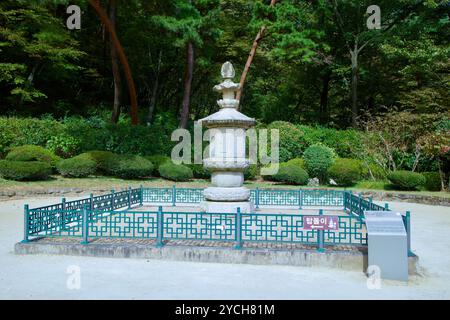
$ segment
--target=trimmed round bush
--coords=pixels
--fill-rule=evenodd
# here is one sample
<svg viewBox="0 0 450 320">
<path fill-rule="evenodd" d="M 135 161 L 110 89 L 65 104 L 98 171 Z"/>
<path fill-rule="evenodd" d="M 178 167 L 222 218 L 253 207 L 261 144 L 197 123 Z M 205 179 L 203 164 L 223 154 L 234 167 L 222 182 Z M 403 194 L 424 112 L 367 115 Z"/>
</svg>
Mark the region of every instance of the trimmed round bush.
<svg viewBox="0 0 450 320">
<path fill-rule="evenodd" d="M 0 160 L 0 176 L 5 179 L 11 180 L 22 181 L 28 181 L 45 180 L 49 177 L 52 172 L 51 164 L 45 162 L 33 161 L 18 161 Z"/>
<path fill-rule="evenodd" d="M 171 162 L 167 162 L 163 164 L 162 164 L 159 169 L 160 176 L 166 179 L 174 181 L 187 181 L 193 178 L 193 174 L 192 170 L 188 167 L 180 164 L 180 165 L 175 164 Z"/>
<path fill-rule="evenodd" d="M 163 164 L 169 161 L 171 161 L 170 157 L 163 155 L 154 155 L 150 156 L 145 156 L 146 159 L 150 161 L 151 161 L 154 166 L 153 172 L 152 175 L 158 177 L 159 177 L 159 167 Z"/>
<path fill-rule="evenodd" d="M 120 156 L 116 154 L 108 151 L 104 151 L 94 150 L 81 154 L 85 155 L 95 161 L 97 166 L 97 171 L 100 173 L 108 173 L 108 167 L 109 169 L 111 163 L 115 161 L 115 159 L 119 157 Z"/>
<path fill-rule="evenodd" d="M 425 172 L 421 174 L 425 177 L 425 182 L 424 186 L 426 190 L 431 191 L 441 191 L 441 178 L 439 172 Z"/>
<path fill-rule="evenodd" d="M 286 164 L 298 166 L 299 167 L 303 169 L 305 169 L 306 168 L 305 161 L 303 158 L 296 158 L 292 159 L 286 162 L 288 163 Z"/>
<path fill-rule="evenodd" d="M 334 161 L 335 155 L 334 150 L 326 146 L 320 144 L 316 144 L 307 148 L 304 153 L 303 157 L 305 162 L 305 166 L 308 173 L 310 177 L 319 179 L 323 183 L 327 181 L 327 172 L 329 168 L 330 168 Z"/>
<path fill-rule="evenodd" d="M 360 161 L 354 159 L 338 158 L 331 166 L 328 171 L 328 176 L 336 182 L 338 186 L 351 186 L 358 182 L 361 178 L 361 172 Z"/>
<path fill-rule="evenodd" d="M 192 170 L 193 174 L 193 177 L 199 179 L 209 179 L 211 176 L 211 172 L 201 164 L 190 164 L 188 167 Z"/>
<path fill-rule="evenodd" d="M 283 162 L 280 166 L 278 173 L 277 173 L 270 178 L 274 181 L 282 182 L 287 184 L 302 185 L 307 185 L 309 178 L 308 173 L 303 169 L 298 166 L 292 165 Z"/>
<path fill-rule="evenodd" d="M 106 174 L 125 179 L 130 179 L 141 178 L 151 176 L 154 167 L 152 163 L 148 160 L 143 157 L 139 156 L 127 155 L 118 155 L 113 158 L 109 158 L 105 163 Z"/>
<path fill-rule="evenodd" d="M 388 178 L 392 185 L 396 188 L 403 190 L 416 190 L 425 184 L 425 178 L 422 174 L 409 171 L 399 170 L 401 171 L 395 171 L 388 174 Z"/>
<path fill-rule="evenodd" d="M 74 157 L 69 159 L 61 160 L 57 165 L 57 169 L 60 174 L 65 177 L 79 178 L 86 177 L 95 173 L 97 168 L 97 163 L 90 155 L 85 153 Z"/>
<path fill-rule="evenodd" d="M 24 145 L 17 147 L 13 148 L 7 155 L 5 159 L 12 161 L 33 161 L 44 162 L 48 163 L 53 167 L 55 167 L 57 163 L 62 159 L 56 155 L 51 151 L 39 146 L 31 145 Z"/>
</svg>

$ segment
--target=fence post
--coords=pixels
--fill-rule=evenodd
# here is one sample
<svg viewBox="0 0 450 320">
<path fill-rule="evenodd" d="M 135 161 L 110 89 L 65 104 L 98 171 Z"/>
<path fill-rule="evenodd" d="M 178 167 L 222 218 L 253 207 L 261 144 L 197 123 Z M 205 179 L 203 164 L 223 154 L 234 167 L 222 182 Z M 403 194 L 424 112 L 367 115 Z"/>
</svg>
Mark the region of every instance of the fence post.
<svg viewBox="0 0 450 320">
<path fill-rule="evenodd" d="M 92 212 L 94 209 L 94 207 L 93 196 L 94 198 L 93 193 L 91 193 L 90 196 L 90 205 L 89 207 Z"/>
<path fill-rule="evenodd" d="M 131 187 L 129 187 L 128 190 L 128 209 L 131 209 Z"/>
<path fill-rule="evenodd" d="M 359 199 L 359 208 L 358 215 L 361 219 L 362 213 L 363 215 L 362 202 L 362 195 L 361 191 L 358 195 Z"/>
<path fill-rule="evenodd" d="M 62 227 L 63 230 L 66 224 L 66 211 L 65 213 L 66 207 L 66 198 L 63 197 L 61 200 L 61 206 L 62 212 L 61 210 L 62 224 L 63 229 Z"/>
<path fill-rule="evenodd" d="M 407 248 L 408 256 L 414 256 L 413 252 L 411 250 L 411 224 L 410 211 L 406 211 L 405 220 L 405 226 L 407 234 Z"/>
<path fill-rule="evenodd" d="M 236 219 L 236 242 L 235 249 L 242 249 L 242 221 L 241 208 L 239 207 L 237 208 Z"/>
<path fill-rule="evenodd" d="M 352 202 L 353 194 L 351 190 L 349 192 L 349 211 L 351 215 L 352 213 Z"/>
<path fill-rule="evenodd" d="M 385 202 L 384 207 L 386 210 L 389 210 L 389 205 L 390 204 L 386 203 Z"/>
<path fill-rule="evenodd" d="M 317 234 L 318 240 L 318 247 L 317 251 L 319 252 L 323 252 L 325 251 L 324 246 L 324 230 L 320 230 L 319 228 L 318 232 L 318 236 Z M 319 216 L 322 216 L 323 214 L 323 209 L 320 209 L 319 212 Z"/>
<path fill-rule="evenodd" d="M 172 206 L 176 206 L 176 185 L 173 185 L 172 190 Z"/>
<path fill-rule="evenodd" d="M 259 209 L 259 187 L 256 188 L 255 201 L 256 209 Z"/>
<path fill-rule="evenodd" d="M 29 241 L 29 206 L 30 205 L 26 204 L 24 206 L 24 239 L 20 242 L 24 243 L 28 243 Z"/>
<path fill-rule="evenodd" d="M 83 209 L 82 214 L 82 240 L 81 244 L 86 245 L 89 243 L 88 240 L 88 233 L 89 217 L 87 208 L 86 205 Z"/>
<path fill-rule="evenodd" d="M 113 188 L 111 191 L 111 211 L 114 211 L 115 203 L 115 191 Z"/>
<path fill-rule="evenodd" d="M 143 187 L 144 186 L 140 185 L 140 205 L 142 208 L 143 204 Z"/>
<path fill-rule="evenodd" d="M 163 240 L 163 215 L 162 206 L 160 206 L 158 207 L 157 220 L 157 238 L 156 245 L 157 247 L 161 247 L 164 245 Z"/>
</svg>

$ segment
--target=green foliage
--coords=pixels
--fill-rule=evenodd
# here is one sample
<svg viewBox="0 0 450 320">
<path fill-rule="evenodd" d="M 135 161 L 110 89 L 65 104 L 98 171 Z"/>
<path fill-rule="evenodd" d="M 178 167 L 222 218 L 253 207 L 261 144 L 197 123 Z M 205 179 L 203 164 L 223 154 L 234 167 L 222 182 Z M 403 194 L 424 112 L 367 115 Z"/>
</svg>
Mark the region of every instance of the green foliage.
<svg viewBox="0 0 450 320">
<path fill-rule="evenodd" d="M 16 161 L 37 161 L 49 163 L 53 167 L 55 167 L 56 163 L 62 159 L 57 156 L 50 151 L 43 148 L 39 146 L 29 145 L 23 145 L 25 146 L 14 147 L 7 155 L 5 160 Z"/>
<path fill-rule="evenodd" d="M 303 169 L 307 168 L 305 162 L 303 158 L 295 158 L 288 161 L 287 162 L 288 165 L 292 165 L 297 166 Z"/>
<path fill-rule="evenodd" d="M 86 177 L 95 173 L 97 168 L 97 162 L 91 157 L 86 153 L 74 157 L 69 159 L 61 160 L 63 161 L 58 162 L 57 167 L 58 171 L 62 176 L 66 177 L 81 178 Z"/>
<path fill-rule="evenodd" d="M 249 167 L 246 168 L 244 172 L 244 179 L 247 180 L 253 180 L 257 177 L 259 172 L 258 167 L 256 164 L 250 164 Z"/>
<path fill-rule="evenodd" d="M 163 164 L 169 161 L 171 161 L 170 157 L 162 155 L 154 155 L 150 156 L 146 156 L 144 157 L 153 163 L 154 167 L 152 175 L 156 177 L 159 177 L 159 167 Z"/>
<path fill-rule="evenodd" d="M 387 174 L 384 169 L 380 166 L 375 164 L 370 164 L 366 165 L 365 163 L 361 163 L 361 175 L 363 179 L 370 180 L 368 179 L 377 180 L 382 180 L 386 179 L 387 175 Z"/>
<path fill-rule="evenodd" d="M 46 147 L 57 155 L 63 158 L 69 158 L 79 153 L 81 146 L 80 140 L 77 139 L 71 136 L 65 135 L 59 135 L 57 136 L 52 136 L 47 142 Z"/>
<path fill-rule="evenodd" d="M 202 179 L 209 179 L 211 176 L 211 172 L 207 169 L 201 164 L 191 164 L 187 166 L 192 170 L 194 179 L 195 178 Z"/>
<path fill-rule="evenodd" d="M 105 162 L 105 170 L 107 174 L 121 178 L 126 179 L 132 179 L 148 177 L 151 175 L 154 167 L 152 163 L 148 160 L 140 156 L 122 155 L 114 157 L 109 157 Z"/>
<path fill-rule="evenodd" d="M 47 180 L 52 171 L 51 167 L 47 162 L 31 161 L 24 162 L 22 161 L 18 161 L 0 160 L 0 176 L 5 179 L 11 180 L 24 181 L 28 181 Z"/>
<path fill-rule="evenodd" d="M 400 171 L 395 171 L 388 174 L 388 178 L 392 185 L 396 188 L 403 190 L 416 190 L 425 184 L 425 178 L 422 174 L 409 171 L 399 170 Z"/>
<path fill-rule="evenodd" d="M 425 178 L 425 182 L 424 186 L 426 190 L 431 191 L 441 191 L 441 180 L 440 173 L 438 172 L 423 172 L 422 174 Z"/>
<path fill-rule="evenodd" d="M 319 178 L 320 182 L 325 183 L 327 179 L 327 172 L 331 165 L 333 164 L 335 156 L 334 150 L 321 144 L 316 144 L 307 148 L 304 153 L 304 158 L 307 170 L 310 177 L 315 177 Z"/>
<path fill-rule="evenodd" d="M 328 176 L 336 182 L 338 186 L 345 186 L 343 187 L 351 186 L 358 182 L 361 178 L 361 165 L 360 161 L 352 159 L 339 158 L 335 160 L 335 161 L 328 170 Z"/>
<path fill-rule="evenodd" d="M 291 159 L 301 156 L 306 146 L 306 141 L 304 140 L 303 133 L 294 125 L 288 122 L 280 121 L 275 121 L 270 124 L 267 128 L 269 130 L 268 135 L 270 138 L 270 130 L 274 129 L 279 131 L 279 162 L 285 162 Z"/>
<path fill-rule="evenodd" d="M 82 154 L 79 156 L 84 156 L 93 160 L 96 162 L 96 167 L 98 172 L 102 174 L 103 174 L 107 173 L 110 163 L 114 162 L 119 156 L 118 155 L 108 151 L 104 151 L 94 150 Z"/>
<path fill-rule="evenodd" d="M 167 162 L 160 166 L 159 170 L 160 176 L 169 180 L 178 181 L 188 181 L 193 178 L 193 174 L 192 170 L 188 167 L 183 165 L 178 165 L 171 162 Z"/>
<path fill-rule="evenodd" d="M 308 174 L 305 170 L 298 166 L 285 163 L 281 163 L 280 166 L 278 173 L 277 173 L 270 178 L 274 181 L 281 182 L 286 184 L 303 185 L 307 185 L 309 178 Z"/>
</svg>

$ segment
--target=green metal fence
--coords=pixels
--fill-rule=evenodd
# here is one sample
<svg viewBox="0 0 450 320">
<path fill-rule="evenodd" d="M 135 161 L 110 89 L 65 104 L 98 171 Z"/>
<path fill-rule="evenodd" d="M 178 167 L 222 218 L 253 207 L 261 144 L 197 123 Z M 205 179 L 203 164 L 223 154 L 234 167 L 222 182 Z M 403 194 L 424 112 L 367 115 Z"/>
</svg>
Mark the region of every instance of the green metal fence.
<svg viewBox="0 0 450 320">
<path fill-rule="evenodd" d="M 106 237 L 115 238 L 133 238 L 156 239 L 156 243 L 161 246 L 164 240 L 195 240 L 235 242 L 237 248 L 242 247 L 242 242 L 262 242 L 295 243 L 314 245 L 321 251 L 325 246 L 344 245 L 367 246 L 367 238 L 364 219 L 364 210 L 389 210 L 388 206 L 383 207 L 348 191 L 322 190 L 305 190 L 257 189 L 251 190 L 251 199 L 257 207 L 291 207 L 298 209 L 309 207 L 337 207 L 346 211 L 348 215 L 338 217 L 338 230 L 305 230 L 304 223 L 304 214 L 248 213 L 234 212 L 226 213 L 180 212 L 163 211 L 161 205 L 158 211 L 132 211 L 133 206 L 169 204 L 173 206 L 187 204 L 196 204 L 203 200 L 203 189 L 185 188 L 139 188 L 113 191 L 109 194 L 95 197 L 91 194 L 88 198 L 67 202 L 63 198 L 61 203 L 32 209 L 25 205 L 24 216 L 24 243 L 32 237 L 82 237 L 82 243 L 88 243 L 89 239 Z M 410 213 L 407 212 L 403 219 L 410 241 Z M 323 210 L 319 209 L 316 214 L 323 215 Z"/>
</svg>

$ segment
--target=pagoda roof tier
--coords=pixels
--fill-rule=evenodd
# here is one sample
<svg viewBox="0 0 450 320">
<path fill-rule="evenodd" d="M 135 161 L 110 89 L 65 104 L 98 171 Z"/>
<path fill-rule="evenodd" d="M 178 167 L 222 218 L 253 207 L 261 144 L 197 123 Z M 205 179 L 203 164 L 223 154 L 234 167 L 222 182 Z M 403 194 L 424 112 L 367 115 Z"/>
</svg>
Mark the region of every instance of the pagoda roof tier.
<svg viewBox="0 0 450 320">
<path fill-rule="evenodd" d="M 209 128 L 221 127 L 240 128 L 250 128 L 256 124 L 256 120 L 245 115 L 233 108 L 224 108 L 219 111 L 213 114 L 198 121 L 200 124 L 204 125 Z"/>
</svg>

